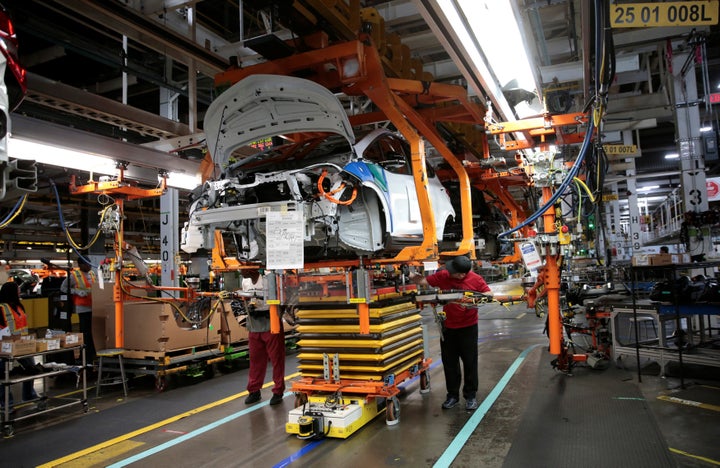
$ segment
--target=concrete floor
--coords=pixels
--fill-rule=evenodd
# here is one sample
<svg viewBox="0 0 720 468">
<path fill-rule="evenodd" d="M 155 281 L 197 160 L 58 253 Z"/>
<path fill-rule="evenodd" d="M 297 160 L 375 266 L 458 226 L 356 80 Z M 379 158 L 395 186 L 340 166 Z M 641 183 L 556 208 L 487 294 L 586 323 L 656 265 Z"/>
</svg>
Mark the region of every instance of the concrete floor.
<svg viewBox="0 0 720 468">
<path fill-rule="evenodd" d="M 438 333 L 429 311 L 423 311 L 424 322 L 428 324 L 432 392 L 421 395 L 417 380 L 402 383 L 400 424 L 388 427 L 382 414 L 346 440 L 336 439 L 302 440 L 285 432 L 286 417 L 294 405 L 294 396 L 288 392 L 282 405 L 267 406 L 271 393 L 267 384 L 260 404 L 245 406 L 247 369 L 243 368 L 226 373 L 217 373 L 212 379 L 182 378 L 161 393 L 155 392 L 153 376 L 133 379 L 129 396 L 124 399 L 120 387 L 107 388 L 97 399 L 91 388 L 88 414 L 83 414 L 80 408 L 59 411 L 15 423 L 15 436 L 0 441 L 1 466 L 163 466 L 186 467 L 351 466 L 436 466 L 509 467 L 519 440 L 528 441 L 527 428 L 531 427 L 537 438 L 547 437 L 556 422 L 542 418 L 528 426 L 529 404 L 536 404 L 540 388 L 552 384 L 559 391 L 540 404 L 559 405 L 573 392 L 584 391 L 590 407 L 604 398 L 604 382 L 621 380 L 643 396 L 649 423 L 659 428 L 663 450 L 669 450 L 670 466 L 691 467 L 717 466 L 720 462 L 720 426 L 717 422 L 717 412 L 720 407 L 720 376 L 716 368 L 684 368 L 685 389 L 681 389 L 672 366 L 667 370 L 670 377 L 660 378 L 657 364 L 643 363 L 642 383 L 637 383 L 637 368 L 628 359 L 604 371 L 577 366 L 571 377 L 551 369 L 543 321 L 521 303 L 505 307 L 497 304 L 484 305 L 480 312 L 479 368 L 481 409 L 469 413 L 460 405 L 448 411 L 440 408 L 445 397 L 444 380 L 439 355 Z M 587 410 L 571 413 L 583 429 L 582 436 L 594 441 L 577 454 L 583 466 L 643 466 L 632 461 L 633 440 L 622 440 L 623 427 L 607 427 Z M 692 398 L 706 400 L 704 405 L 694 406 L 658 399 L 662 395 L 682 395 L 692 390 Z M 73 391 L 71 383 L 57 381 L 51 389 L 53 393 Z M 295 375 L 296 356 L 288 354 L 287 375 Z M 606 463 L 618 459 L 618 452 L 627 453 L 627 463 Z M 546 466 L 542 460 L 532 460 L 524 466 Z M 554 450 L 548 440 L 547 450 Z"/>
</svg>

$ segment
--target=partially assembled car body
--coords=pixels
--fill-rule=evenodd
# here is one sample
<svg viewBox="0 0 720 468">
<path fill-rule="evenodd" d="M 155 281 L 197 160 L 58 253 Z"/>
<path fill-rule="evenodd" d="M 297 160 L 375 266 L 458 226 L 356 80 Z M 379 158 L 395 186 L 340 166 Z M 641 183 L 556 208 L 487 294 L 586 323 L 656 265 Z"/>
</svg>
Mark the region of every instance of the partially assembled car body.
<svg viewBox="0 0 720 468">
<path fill-rule="evenodd" d="M 181 248 L 188 254 L 213 247 L 215 229 L 233 236 L 238 248 L 238 260 L 262 262 L 265 258 L 265 214 L 269 211 L 300 211 L 304 217 L 305 260 L 324 258 L 378 257 L 391 254 L 406 246 L 421 244 L 423 234 L 422 221 L 410 159 L 409 144 L 397 134 L 379 129 L 362 136 L 357 142 L 342 104 L 329 90 L 313 82 L 299 78 L 275 75 L 252 75 L 239 82 L 219 96 L 208 109 L 205 124 L 206 140 L 214 161 L 223 170 L 218 178 L 208 181 L 192 193 L 189 215 L 181 236 Z M 455 213 L 446 190 L 428 167 L 429 202 L 433 208 L 437 238 L 441 240 L 447 223 L 454 219 Z M 256 141 L 276 135 L 304 134 L 303 140 L 277 146 L 238 160 L 233 159 L 233 151 Z"/>
</svg>

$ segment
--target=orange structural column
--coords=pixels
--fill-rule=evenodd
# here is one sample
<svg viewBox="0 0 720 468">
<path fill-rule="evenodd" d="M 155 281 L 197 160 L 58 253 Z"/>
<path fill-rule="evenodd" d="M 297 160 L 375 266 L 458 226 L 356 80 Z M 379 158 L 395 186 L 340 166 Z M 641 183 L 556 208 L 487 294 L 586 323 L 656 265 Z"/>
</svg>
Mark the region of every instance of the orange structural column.
<svg viewBox="0 0 720 468">
<path fill-rule="evenodd" d="M 115 310 L 115 348 L 124 348 L 124 304 L 123 299 L 124 295 L 122 290 L 121 281 L 121 269 L 118 269 L 113 291 Z M 122 248 L 124 241 L 124 234 L 123 223 L 121 222 L 116 233 L 116 242 L 115 244 L 117 264 L 121 266 L 123 255 Z M 124 215 L 124 201 L 119 198 L 116 202 L 118 208 L 121 221 Z"/>
<path fill-rule="evenodd" d="M 560 312 L 560 273 L 558 267 L 556 254 L 551 251 L 552 247 L 552 243 L 546 243 L 545 248 L 545 276 L 548 307 L 548 334 L 550 345 L 550 354 L 559 355 L 561 351 L 562 331 L 562 326 Z M 547 236 L 552 236 L 556 232 L 555 223 L 555 207 L 550 205 L 543 215 L 543 233 Z M 552 187 L 543 187 L 543 204 L 548 203 L 552 196 Z"/>
</svg>

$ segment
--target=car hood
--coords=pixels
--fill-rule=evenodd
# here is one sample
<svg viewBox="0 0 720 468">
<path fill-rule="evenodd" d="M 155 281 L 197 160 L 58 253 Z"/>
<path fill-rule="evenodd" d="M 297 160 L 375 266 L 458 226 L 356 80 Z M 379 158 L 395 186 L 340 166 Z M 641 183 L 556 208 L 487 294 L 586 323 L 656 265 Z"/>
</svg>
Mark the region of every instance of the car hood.
<svg viewBox="0 0 720 468">
<path fill-rule="evenodd" d="M 346 113 L 338 98 L 326 88 L 314 82 L 301 78 L 279 75 L 265 75 L 259 74 L 246 77 L 225 91 L 212 102 L 207 111 L 204 123 L 207 145 L 215 163 L 223 170 L 233 151 L 237 148 L 268 137 L 301 132 L 329 132 L 343 135 L 353 146 L 354 135 Z"/>
</svg>

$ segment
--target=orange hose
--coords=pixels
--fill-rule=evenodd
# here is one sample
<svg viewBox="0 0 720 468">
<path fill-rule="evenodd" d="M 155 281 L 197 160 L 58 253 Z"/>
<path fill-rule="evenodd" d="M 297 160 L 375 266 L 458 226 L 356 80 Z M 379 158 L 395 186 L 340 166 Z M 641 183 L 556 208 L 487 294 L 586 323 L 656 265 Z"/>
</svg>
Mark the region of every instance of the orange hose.
<svg viewBox="0 0 720 468">
<path fill-rule="evenodd" d="M 317 182 L 317 187 L 320 193 L 327 199 L 332 202 L 336 204 L 343 205 L 349 205 L 356 199 L 357 193 L 357 187 L 353 187 L 353 191 L 351 196 L 349 200 L 343 201 L 337 199 L 332 196 L 345 188 L 345 183 L 343 183 L 336 189 L 328 193 L 323 189 L 322 184 L 327 174 L 327 170 L 323 169 L 322 173 Z"/>
</svg>

